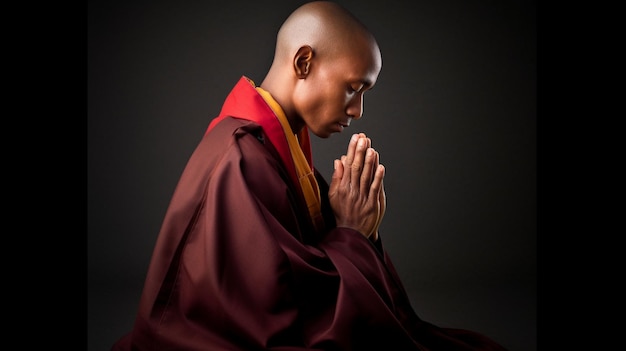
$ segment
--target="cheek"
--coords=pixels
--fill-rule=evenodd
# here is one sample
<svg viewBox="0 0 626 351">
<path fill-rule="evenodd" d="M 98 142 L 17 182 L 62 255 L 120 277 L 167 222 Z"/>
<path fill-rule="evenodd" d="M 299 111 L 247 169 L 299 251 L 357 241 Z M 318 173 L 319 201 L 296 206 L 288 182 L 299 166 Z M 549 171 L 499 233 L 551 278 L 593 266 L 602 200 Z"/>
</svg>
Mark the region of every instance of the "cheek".
<svg viewBox="0 0 626 351">
<path fill-rule="evenodd" d="M 315 114 L 315 110 L 319 107 L 324 99 L 320 94 L 318 89 L 314 89 L 311 87 L 301 87 L 294 91 L 293 100 L 294 107 L 298 115 L 300 115 L 304 119 L 307 124 L 311 124 L 310 116 Z"/>
<path fill-rule="evenodd" d="M 308 124 L 315 122 L 316 116 L 318 116 L 327 108 L 328 102 L 328 85 L 329 84 L 320 79 L 319 79 L 315 81 L 311 80 L 305 84 L 299 86 L 294 93 L 294 105 L 297 111 Z"/>
<path fill-rule="evenodd" d="M 337 114 L 341 114 L 343 109 L 345 109 L 347 96 L 346 91 L 343 85 L 333 82 L 338 81 L 336 77 L 329 76 L 327 77 L 320 77 L 320 82 L 316 86 L 316 88 L 310 93 L 314 96 L 315 106 L 311 107 L 317 110 L 318 113 L 324 111 L 324 114 L 331 114 L 334 118 L 338 117 Z"/>
<path fill-rule="evenodd" d="M 346 90 L 341 84 L 334 83 L 338 78 L 322 73 L 311 79 L 304 84 L 300 84 L 294 92 L 294 106 L 297 112 L 312 131 L 321 131 L 326 129 L 327 125 L 335 123 L 346 114 L 347 98 Z"/>
</svg>

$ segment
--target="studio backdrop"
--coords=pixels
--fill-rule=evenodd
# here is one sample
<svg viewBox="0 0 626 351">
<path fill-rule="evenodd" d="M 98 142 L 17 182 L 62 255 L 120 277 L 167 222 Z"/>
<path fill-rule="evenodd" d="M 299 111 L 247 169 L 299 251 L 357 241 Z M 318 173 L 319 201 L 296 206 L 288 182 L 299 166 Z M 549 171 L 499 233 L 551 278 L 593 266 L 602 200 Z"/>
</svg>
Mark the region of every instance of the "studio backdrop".
<svg viewBox="0 0 626 351">
<path fill-rule="evenodd" d="M 512 351 L 536 351 L 537 204 L 536 199 L 536 104 L 537 78 L 536 1 L 443 0 L 411 1 L 345 1 L 338 1 L 362 20 L 377 37 L 384 63 L 376 87 L 364 96 L 364 115 L 343 132 L 322 140 L 312 135 L 315 167 L 330 181 L 333 160 L 344 153 L 351 133 L 366 132 L 386 169 L 385 183 L 388 205 L 380 233 L 420 318 L 438 325 L 471 329 L 488 335 Z M 119 1 L 89 0 L 88 11 L 88 351 L 108 351 L 115 340 L 131 329 L 152 250 L 171 196 L 185 164 L 230 90 L 243 74 L 260 83 L 271 63 L 277 29 L 290 12 L 306 1 L 273 0 L 241 1 Z"/>
</svg>

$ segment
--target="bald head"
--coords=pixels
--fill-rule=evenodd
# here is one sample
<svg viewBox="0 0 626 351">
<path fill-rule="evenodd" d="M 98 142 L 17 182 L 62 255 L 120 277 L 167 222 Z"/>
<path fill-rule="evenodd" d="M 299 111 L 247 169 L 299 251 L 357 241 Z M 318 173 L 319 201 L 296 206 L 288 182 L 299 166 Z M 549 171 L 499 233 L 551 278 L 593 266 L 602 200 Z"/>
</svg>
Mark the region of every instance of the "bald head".
<svg viewBox="0 0 626 351">
<path fill-rule="evenodd" d="M 316 54 L 322 58 L 328 56 L 333 57 L 338 54 L 351 52 L 363 49 L 362 45 L 377 45 L 374 37 L 364 25 L 354 16 L 344 8 L 337 4 L 329 1 L 315 1 L 303 5 L 294 11 L 286 20 L 281 27 L 277 36 L 275 56 L 275 61 L 291 60 L 298 49 L 303 46 L 310 46 Z"/>
</svg>

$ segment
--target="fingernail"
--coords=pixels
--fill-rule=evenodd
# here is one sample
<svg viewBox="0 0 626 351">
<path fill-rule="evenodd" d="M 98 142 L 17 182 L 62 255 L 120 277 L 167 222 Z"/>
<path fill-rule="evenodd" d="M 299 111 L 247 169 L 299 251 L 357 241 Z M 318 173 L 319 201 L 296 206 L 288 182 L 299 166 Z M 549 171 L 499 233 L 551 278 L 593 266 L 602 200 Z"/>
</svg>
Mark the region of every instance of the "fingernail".
<svg viewBox="0 0 626 351">
<path fill-rule="evenodd" d="M 353 134 L 351 138 L 351 142 L 353 142 L 357 140 L 359 136 L 357 135 L 359 134 Z"/>
</svg>

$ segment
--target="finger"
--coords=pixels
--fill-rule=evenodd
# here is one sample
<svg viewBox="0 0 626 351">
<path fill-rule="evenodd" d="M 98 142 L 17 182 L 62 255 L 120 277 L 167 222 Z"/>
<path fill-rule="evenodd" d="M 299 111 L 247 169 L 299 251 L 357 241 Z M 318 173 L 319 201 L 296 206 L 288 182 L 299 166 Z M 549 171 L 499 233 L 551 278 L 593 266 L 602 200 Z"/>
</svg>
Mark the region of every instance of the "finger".
<svg viewBox="0 0 626 351">
<path fill-rule="evenodd" d="M 360 138 L 360 134 L 353 134 L 350 140 L 347 148 L 346 157 L 346 162 L 348 162 L 349 163 L 344 163 L 344 166 L 350 166 L 354 158 L 357 142 Z"/>
<path fill-rule="evenodd" d="M 370 188 L 369 196 L 372 200 L 373 199 L 379 200 L 380 192 L 382 188 L 382 184 L 385 172 L 385 167 L 381 164 L 380 163 L 376 169 L 375 175 Z"/>
<path fill-rule="evenodd" d="M 359 189 L 360 183 L 360 179 L 362 175 L 364 165 L 366 148 L 367 140 L 364 138 L 360 138 L 357 143 L 354 159 L 350 167 L 350 181 L 353 188 Z M 368 193 L 365 191 L 364 195 Z"/>
<path fill-rule="evenodd" d="M 334 162 L 334 171 L 331 178 L 331 182 L 329 186 L 329 194 L 334 194 L 341 183 L 342 178 L 344 169 L 342 162 L 339 160 L 335 159 Z M 343 155 L 342 158 L 344 157 Z"/>
<path fill-rule="evenodd" d="M 372 147 L 371 139 L 368 137 L 366 137 L 367 144 L 366 145 L 366 151 L 367 149 Z M 375 165 L 373 169 L 372 167 L 372 175 L 371 173 L 370 179 L 373 179 L 374 174 L 373 173 L 375 171 L 375 167 L 376 167 Z"/>
<path fill-rule="evenodd" d="M 374 176 L 374 170 L 377 165 L 376 158 L 376 151 L 372 148 L 368 148 L 365 155 L 365 160 L 363 170 L 360 181 L 360 190 L 362 194 L 368 194 L 371 183 Z"/>
<path fill-rule="evenodd" d="M 365 134 L 363 133 L 359 133 L 357 134 L 353 134 L 349 142 L 348 149 L 347 148 L 346 158 L 347 162 L 350 162 L 348 164 L 344 163 L 344 166 L 350 166 L 354 159 L 356 148 L 357 142 L 362 138 L 366 138 Z"/>
<path fill-rule="evenodd" d="M 341 171 L 339 184 L 343 187 L 349 187 L 350 180 L 349 175 L 350 177 L 350 171 L 348 166 L 346 166 L 347 162 L 347 157 L 346 155 L 342 155 L 340 159 L 340 161 L 341 165 L 338 165 L 337 168 L 341 167 Z"/>
<path fill-rule="evenodd" d="M 380 162 L 380 154 L 376 150 L 372 148 L 374 151 L 374 162 L 372 167 L 370 179 L 373 179 L 375 175 L 375 172 Z"/>
<path fill-rule="evenodd" d="M 360 138 L 359 134 L 353 134 L 349 142 L 345 158 L 342 157 L 344 168 L 344 177 L 342 180 L 342 185 L 346 186 L 349 185 L 350 178 L 351 172 L 351 166 L 353 162 L 356 148 L 357 142 Z"/>
</svg>

